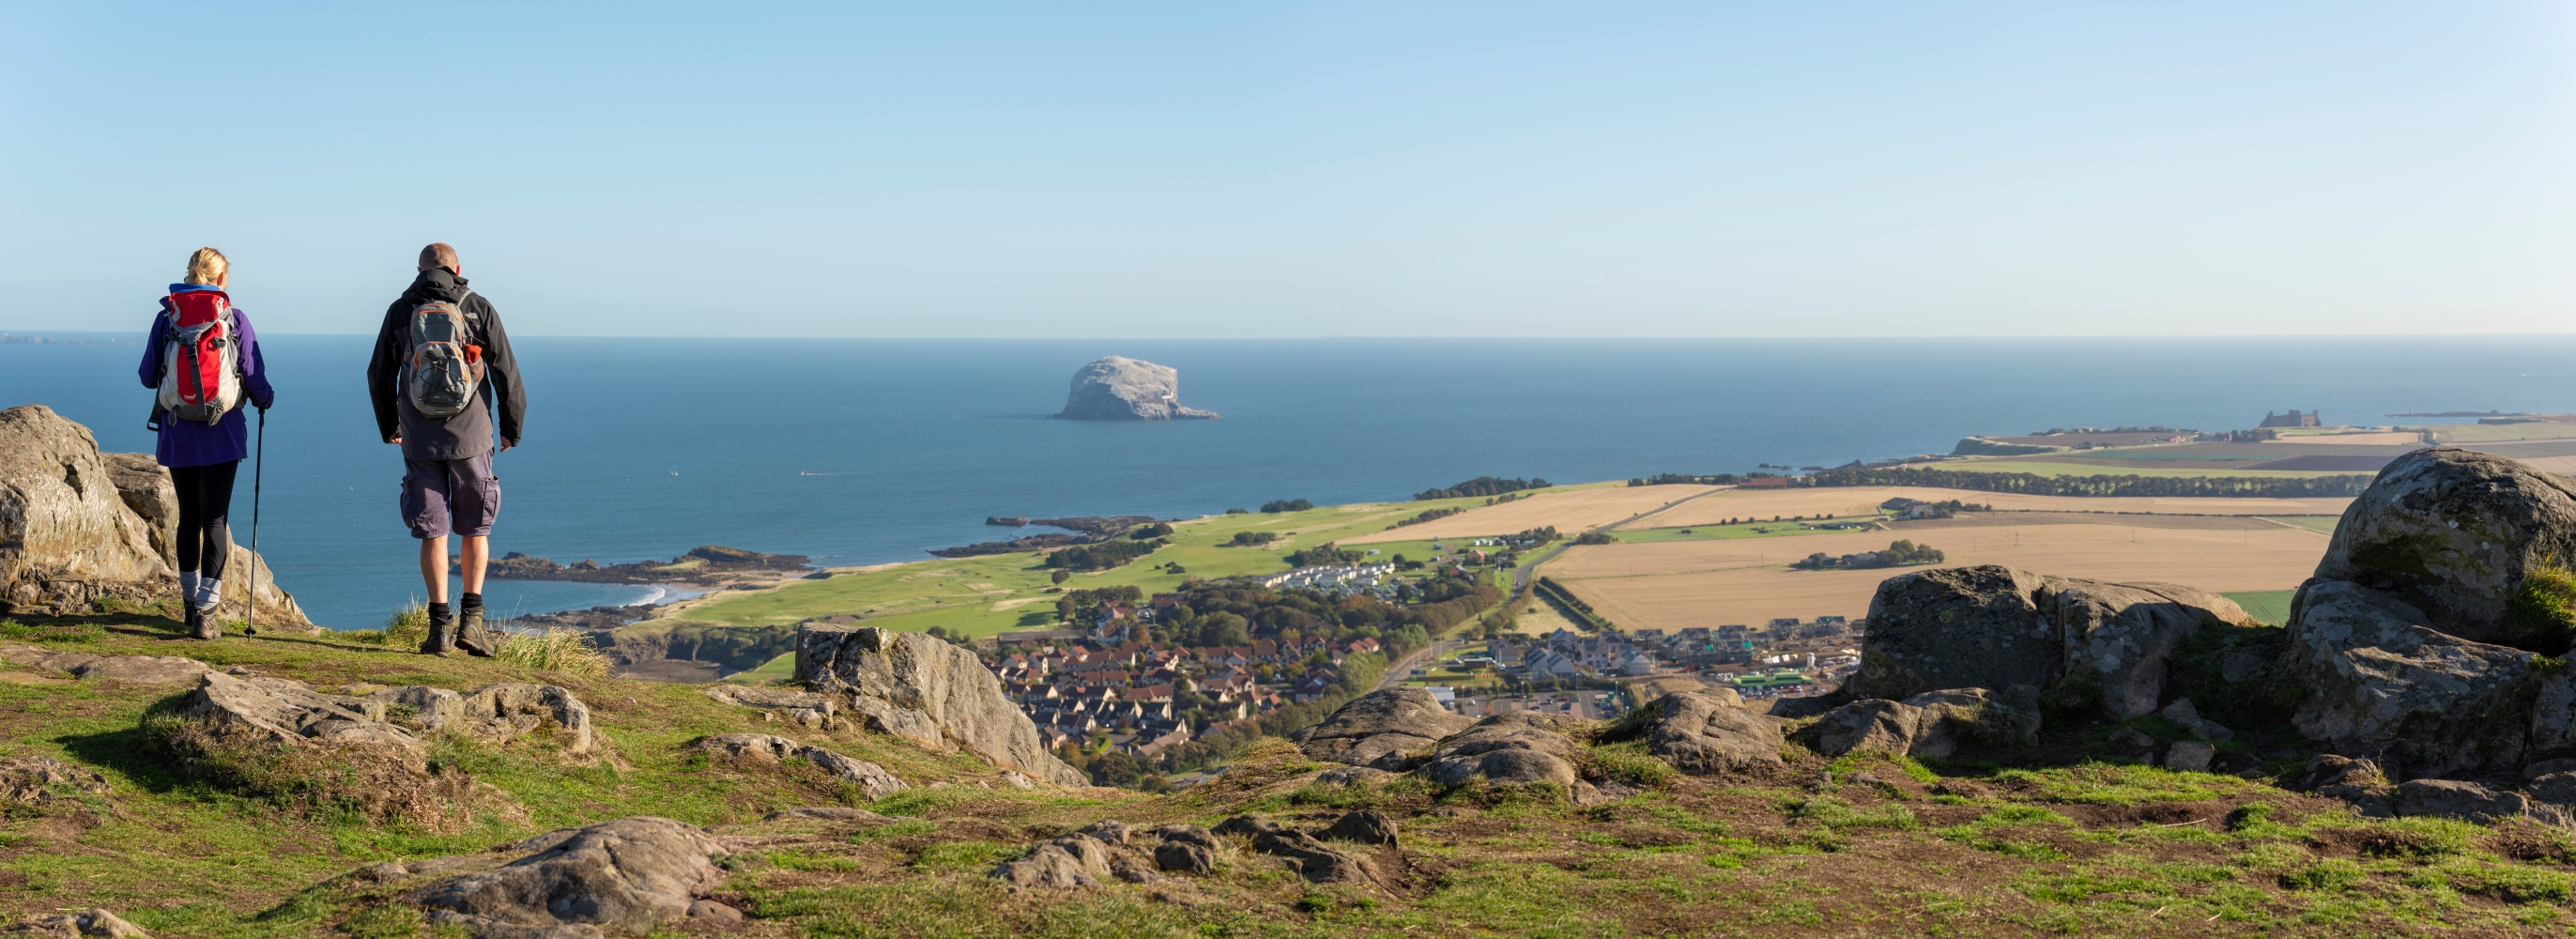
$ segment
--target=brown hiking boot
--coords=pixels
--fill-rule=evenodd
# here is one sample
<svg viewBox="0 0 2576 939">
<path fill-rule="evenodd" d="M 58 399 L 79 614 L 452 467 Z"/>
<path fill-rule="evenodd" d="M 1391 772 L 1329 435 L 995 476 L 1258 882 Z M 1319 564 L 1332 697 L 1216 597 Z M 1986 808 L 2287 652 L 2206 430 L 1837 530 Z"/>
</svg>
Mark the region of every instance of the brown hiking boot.
<svg viewBox="0 0 2576 939">
<path fill-rule="evenodd" d="M 428 626 L 428 635 L 418 651 L 424 654 L 447 657 L 452 647 L 455 627 L 454 622 L 432 619 Z"/>
<path fill-rule="evenodd" d="M 461 609 L 456 626 L 455 645 L 475 657 L 489 658 L 496 654 L 491 642 L 491 634 L 484 626 L 484 611 L 480 606 Z"/>
<path fill-rule="evenodd" d="M 219 622 L 212 616 L 213 608 L 201 608 L 191 605 L 187 608 L 185 623 L 189 630 L 191 637 L 200 640 L 210 640 L 219 639 L 221 635 Z"/>
</svg>

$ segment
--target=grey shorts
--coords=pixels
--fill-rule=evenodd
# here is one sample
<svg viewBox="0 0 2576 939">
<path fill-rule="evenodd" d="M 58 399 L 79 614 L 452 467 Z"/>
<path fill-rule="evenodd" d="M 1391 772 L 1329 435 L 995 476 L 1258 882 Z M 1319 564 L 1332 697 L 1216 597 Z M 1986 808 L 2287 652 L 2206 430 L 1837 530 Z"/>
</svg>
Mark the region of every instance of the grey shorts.
<svg viewBox="0 0 2576 939">
<path fill-rule="evenodd" d="M 406 473 L 401 486 L 400 509 L 414 538 L 421 539 L 437 538 L 452 533 L 468 536 L 489 536 L 500 506 L 501 494 L 497 478 L 491 473 L 493 453 L 488 451 L 470 458 L 450 460 L 405 459 Z"/>
</svg>

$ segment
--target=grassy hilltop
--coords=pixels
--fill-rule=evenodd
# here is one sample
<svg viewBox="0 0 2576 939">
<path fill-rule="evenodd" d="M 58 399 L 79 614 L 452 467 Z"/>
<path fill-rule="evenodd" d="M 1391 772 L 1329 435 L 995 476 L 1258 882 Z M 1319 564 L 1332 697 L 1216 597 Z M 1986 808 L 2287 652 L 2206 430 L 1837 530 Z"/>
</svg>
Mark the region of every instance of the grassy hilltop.
<svg viewBox="0 0 2576 939">
<path fill-rule="evenodd" d="M 103 794 L 56 785 L 50 802 L 10 805 L 0 828 L 0 911 L 21 914 L 102 905 L 161 935 L 402 937 L 439 932 L 352 869 L 377 862 L 472 852 L 551 828 L 646 813 L 780 842 L 724 859 L 732 874 L 715 895 L 748 911 L 752 936 L 1934 935 L 2501 935 L 2566 933 L 2576 892 L 2567 833 L 2519 820 L 2488 826 L 2428 819 L 2376 821 L 2257 780 L 2097 761 L 2103 727 L 2061 743 L 2057 762 L 2017 767 L 1867 757 L 1828 761 L 1791 744 L 1786 769 L 1762 777 L 1679 777 L 1631 742 L 1587 744 L 1580 758 L 1639 790 L 1603 805 L 1572 806 L 1549 788 L 1439 790 L 1413 778 L 1348 787 L 1317 782 L 1317 765 L 1283 743 L 1259 744 L 1220 781 L 1161 797 L 1106 789 L 988 789 L 990 767 L 859 730 L 789 729 L 685 687 L 530 672 L 488 662 L 407 655 L 348 636 L 183 641 L 162 611 L 13 620 L 0 634 L 60 651 L 183 655 L 322 685 L 361 680 L 461 687 L 502 679 L 562 684 L 589 703 L 606 755 L 574 760 L 533 745 L 435 741 L 441 771 L 467 773 L 494 792 L 471 815 L 435 825 L 381 819 L 363 798 L 322 799 L 291 786 L 252 791 L 189 775 L 153 749 L 141 726 L 181 690 L 0 671 L 0 718 L 9 757 L 50 756 L 105 775 Z M 1357 806 L 1384 810 L 1402 826 L 1386 885 L 1310 885 L 1276 858 L 1237 844 L 1214 874 L 1078 890 L 1009 892 L 984 875 L 1034 842 L 1101 820 L 1209 825 L 1241 813 L 1315 827 Z M 762 768 L 708 760 L 683 748 L 704 733 L 781 732 L 883 765 L 916 788 L 871 804 L 798 760 Z M 890 821 L 762 822 L 776 808 L 862 803 Z M 2150 716 L 2126 725 L 2165 738 L 2180 732 Z"/>
</svg>

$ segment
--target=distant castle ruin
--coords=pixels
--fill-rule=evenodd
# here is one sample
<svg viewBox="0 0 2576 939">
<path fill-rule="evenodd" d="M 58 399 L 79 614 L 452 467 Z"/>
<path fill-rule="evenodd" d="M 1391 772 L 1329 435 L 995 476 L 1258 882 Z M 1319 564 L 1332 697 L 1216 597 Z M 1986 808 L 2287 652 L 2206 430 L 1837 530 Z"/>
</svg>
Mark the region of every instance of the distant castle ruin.
<svg viewBox="0 0 2576 939">
<path fill-rule="evenodd" d="M 2276 415 L 2268 411 L 2258 428 L 2285 428 L 2322 427 L 2320 411 L 2311 411 L 2303 414 L 2295 408 L 2282 415 Z"/>
</svg>

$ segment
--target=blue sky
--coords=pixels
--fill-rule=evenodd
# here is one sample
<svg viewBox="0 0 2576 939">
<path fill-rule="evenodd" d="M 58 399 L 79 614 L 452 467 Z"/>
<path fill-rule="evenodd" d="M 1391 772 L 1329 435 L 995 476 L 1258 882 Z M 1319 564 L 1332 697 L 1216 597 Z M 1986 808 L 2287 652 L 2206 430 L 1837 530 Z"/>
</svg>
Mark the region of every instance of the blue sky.
<svg viewBox="0 0 2576 939">
<path fill-rule="evenodd" d="M 2062 4 L 698 5 L 0 4 L 0 330 L 136 329 L 191 247 L 214 243 L 237 259 L 236 298 L 271 331 L 370 332 L 425 241 L 448 240 L 518 333 L 541 334 L 1010 337 L 2038 335 L 2567 332 L 2576 308 L 2576 4 L 2335 2 Z"/>
</svg>

